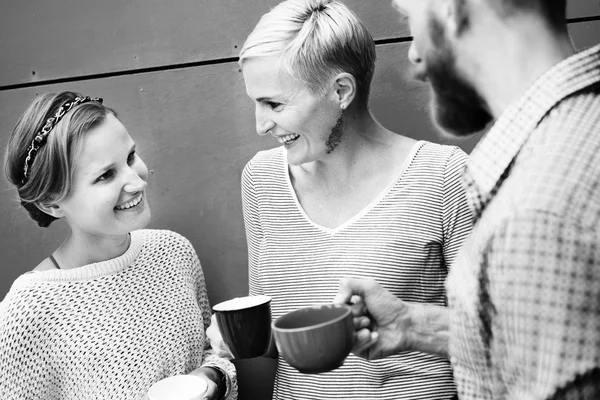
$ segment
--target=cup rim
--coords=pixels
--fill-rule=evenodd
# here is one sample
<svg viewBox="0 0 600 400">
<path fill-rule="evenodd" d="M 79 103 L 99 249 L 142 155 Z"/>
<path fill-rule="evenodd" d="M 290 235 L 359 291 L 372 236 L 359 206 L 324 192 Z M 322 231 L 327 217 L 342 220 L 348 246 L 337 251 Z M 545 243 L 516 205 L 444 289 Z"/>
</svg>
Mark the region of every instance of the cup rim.
<svg viewBox="0 0 600 400">
<path fill-rule="evenodd" d="M 344 319 L 351 313 L 351 309 L 348 305 L 342 304 L 325 304 L 321 305 L 317 305 L 305 307 L 292 311 L 281 316 L 274 320 L 271 325 L 273 331 L 284 332 L 288 333 L 304 331 L 308 329 L 313 329 L 323 327 L 337 322 Z M 322 307 L 337 308 L 345 309 L 344 313 L 334 319 L 317 324 L 303 327 L 295 328 L 281 328 L 276 326 L 277 322 L 278 322 L 283 318 L 293 313 L 294 313 L 309 309 L 317 309 Z"/>
<path fill-rule="evenodd" d="M 165 381 L 182 381 L 180 380 L 189 381 L 193 381 L 194 385 L 198 385 L 202 387 L 202 392 L 200 395 L 204 394 L 208 388 L 208 386 L 204 379 L 198 376 L 194 375 L 181 373 L 182 374 L 177 374 L 168 376 L 153 383 L 147 390 L 148 398 L 157 394 L 151 392 L 161 391 L 162 394 L 164 390 L 162 387 L 166 384 Z"/>
<path fill-rule="evenodd" d="M 240 296 L 229 299 L 218 303 L 213 306 L 211 310 L 215 313 L 218 312 L 220 313 L 237 312 L 241 310 L 246 310 L 251 309 L 262 306 L 271 302 L 272 298 L 266 295 L 249 295 L 247 296 Z M 219 309 L 218 307 L 224 304 L 232 301 L 238 299 L 251 298 L 249 297 L 256 298 L 262 298 L 259 302 L 253 305 L 247 307 L 232 309 Z"/>
</svg>

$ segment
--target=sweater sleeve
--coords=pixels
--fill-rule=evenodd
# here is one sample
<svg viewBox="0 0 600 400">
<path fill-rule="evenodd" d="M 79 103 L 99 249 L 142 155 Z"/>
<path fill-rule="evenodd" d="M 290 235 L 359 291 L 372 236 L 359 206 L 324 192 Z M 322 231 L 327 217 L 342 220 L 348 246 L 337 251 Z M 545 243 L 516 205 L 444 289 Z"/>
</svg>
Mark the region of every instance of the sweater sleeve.
<svg viewBox="0 0 600 400">
<path fill-rule="evenodd" d="M 258 260 L 260 247 L 263 236 L 260 220 L 259 208 L 255 182 L 254 183 L 252 170 L 253 166 L 253 159 L 245 167 L 242 174 L 241 186 L 243 213 L 246 233 L 248 253 L 249 281 L 249 295 L 259 295 L 264 294 L 260 281 Z"/>
<path fill-rule="evenodd" d="M 235 366 L 228 360 L 217 356 L 210 346 L 210 341 L 205 338 L 202 365 L 204 367 L 210 367 L 218 369 L 225 375 L 227 388 L 224 398 L 228 400 L 236 400 L 238 396 L 238 387 Z M 195 251 L 192 251 L 192 256 L 193 268 L 196 273 L 197 289 L 198 303 L 201 309 L 204 326 L 204 332 L 210 326 L 211 320 L 211 310 L 208 298 L 203 272 L 199 260 Z"/>
<path fill-rule="evenodd" d="M 443 250 L 445 263 L 448 269 L 451 267 L 462 245 L 472 230 L 472 216 L 467 202 L 466 193 L 461 180 L 462 174 L 468 157 L 463 151 L 456 147 L 450 156 L 444 170 L 443 189 L 442 223 L 443 225 Z"/>
<path fill-rule="evenodd" d="M 47 300 L 36 296 L 35 291 L 28 288 L 17 290 L 12 288 L 0 304 L 0 399 L 5 400 L 32 399 L 58 399 L 62 393 L 63 398 L 70 398 L 65 394 L 70 393 L 69 384 L 72 380 L 67 376 L 66 384 L 56 377 L 66 375 L 70 365 L 62 363 L 60 355 L 54 352 L 55 346 L 50 337 L 46 322 L 49 314 L 36 306 L 36 301 L 43 302 Z"/>
</svg>

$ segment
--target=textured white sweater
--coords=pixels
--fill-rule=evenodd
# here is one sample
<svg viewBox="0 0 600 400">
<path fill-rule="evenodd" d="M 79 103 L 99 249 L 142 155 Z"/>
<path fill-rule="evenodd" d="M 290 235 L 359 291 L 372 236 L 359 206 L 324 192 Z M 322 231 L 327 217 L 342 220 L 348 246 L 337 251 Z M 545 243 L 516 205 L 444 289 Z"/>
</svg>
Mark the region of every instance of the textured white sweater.
<svg viewBox="0 0 600 400">
<path fill-rule="evenodd" d="M 211 313 L 201 267 L 195 251 L 189 241 L 180 235 L 167 230 L 142 230 L 132 232 L 130 248 L 120 257 L 70 270 L 56 270 L 28 273 L 18 278 L 0 305 L 0 399 L 70 400 L 94 399 L 129 400 L 142 399 L 153 383 L 168 376 L 187 373 L 200 366 L 212 366 L 227 373 L 227 399 L 237 399 L 237 383 L 234 365 L 212 354 L 205 336 Z"/>
</svg>

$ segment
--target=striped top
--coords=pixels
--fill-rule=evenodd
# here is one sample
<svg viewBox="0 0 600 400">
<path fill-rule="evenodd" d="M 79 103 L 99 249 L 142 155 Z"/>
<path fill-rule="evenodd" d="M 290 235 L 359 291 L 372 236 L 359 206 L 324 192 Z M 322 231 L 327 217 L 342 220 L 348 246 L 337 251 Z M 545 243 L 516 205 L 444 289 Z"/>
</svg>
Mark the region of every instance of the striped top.
<svg viewBox="0 0 600 400">
<path fill-rule="evenodd" d="M 416 143 L 399 176 L 356 216 L 335 229 L 325 228 L 311 221 L 302 209 L 290 181 L 285 153 L 282 147 L 258 153 L 247 165 L 242 175 L 242 195 L 249 254 L 250 293 L 271 295 L 273 319 L 297 308 L 322 303 L 330 303 L 337 292 L 340 278 L 347 276 L 373 278 L 397 296 L 408 301 L 446 305 L 444 282 L 450 265 L 471 228 L 471 217 L 460 181 L 467 155 L 456 147 L 444 146 L 421 141 Z M 367 361 L 351 354 L 340 369 L 316 375 L 301 374 L 279 358 L 273 398 L 278 399 L 448 399 L 455 395 L 455 387 L 449 361 L 443 358 L 418 352 L 407 352 L 381 360 Z"/>
</svg>

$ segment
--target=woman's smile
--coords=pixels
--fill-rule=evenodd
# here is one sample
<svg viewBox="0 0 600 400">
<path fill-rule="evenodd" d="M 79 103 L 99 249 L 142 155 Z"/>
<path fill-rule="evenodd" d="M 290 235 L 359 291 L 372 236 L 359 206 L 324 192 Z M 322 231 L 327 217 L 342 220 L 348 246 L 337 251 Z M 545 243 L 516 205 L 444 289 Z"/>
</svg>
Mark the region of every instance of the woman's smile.
<svg viewBox="0 0 600 400">
<path fill-rule="evenodd" d="M 130 200 L 123 204 L 119 205 L 114 208 L 117 211 L 129 211 L 134 210 L 143 206 L 143 192 L 140 192 L 140 193 Z"/>
<path fill-rule="evenodd" d="M 279 142 L 287 147 L 289 147 L 294 144 L 296 140 L 300 138 L 300 135 L 296 134 L 287 134 L 289 135 L 279 136 L 278 135 L 277 139 Z"/>
</svg>

